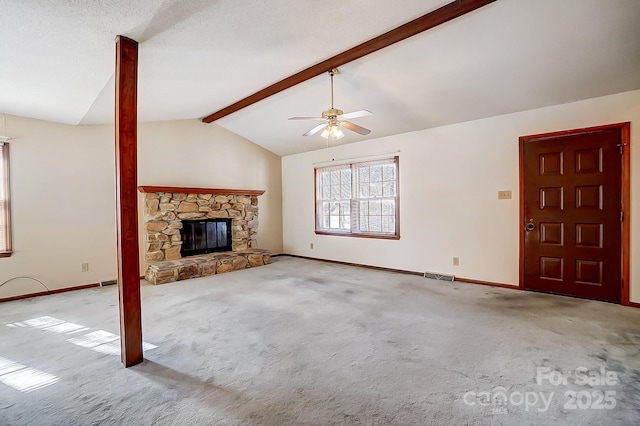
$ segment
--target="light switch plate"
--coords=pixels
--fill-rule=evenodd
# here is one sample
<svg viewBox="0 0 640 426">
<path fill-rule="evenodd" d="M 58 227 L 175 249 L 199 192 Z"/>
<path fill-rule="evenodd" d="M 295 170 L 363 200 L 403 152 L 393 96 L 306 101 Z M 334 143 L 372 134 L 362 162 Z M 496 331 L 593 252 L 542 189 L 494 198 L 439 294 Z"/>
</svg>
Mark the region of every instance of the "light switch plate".
<svg viewBox="0 0 640 426">
<path fill-rule="evenodd" d="M 508 190 L 503 190 L 505 191 L 498 191 L 498 199 L 511 199 L 512 197 L 512 191 Z"/>
</svg>

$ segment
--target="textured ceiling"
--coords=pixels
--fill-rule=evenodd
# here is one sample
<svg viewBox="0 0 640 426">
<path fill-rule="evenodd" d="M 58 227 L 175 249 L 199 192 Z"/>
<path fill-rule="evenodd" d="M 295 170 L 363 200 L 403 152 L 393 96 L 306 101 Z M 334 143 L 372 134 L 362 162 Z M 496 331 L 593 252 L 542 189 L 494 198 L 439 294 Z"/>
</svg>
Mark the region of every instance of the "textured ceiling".
<svg viewBox="0 0 640 426">
<path fill-rule="evenodd" d="M 380 0 L 188 0 L 0 0 L 0 112 L 72 124 L 113 123 L 115 35 L 123 34 L 140 42 L 139 85 L 139 119 L 143 121 L 200 118 L 298 71 L 446 4 L 449 0 L 406 0 L 391 3 Z M 640 88 L 640 0 L 500 0 L 465 16 L 341 67 L 335 79 L 335 106 L 345 111 L 367 108 L 375 114 L 353 121 L 372 130 L 367 137 L 348 132 L 341 144 L 599 96 Z M 329 75 L 321 75 L 216 122 L 281 156 L 325 147 L 325 142 L 320 136 L 300 136 L 316 123 L 287 121 L 288 116 L 317 115 L 330 106 Z"/>
</svg>

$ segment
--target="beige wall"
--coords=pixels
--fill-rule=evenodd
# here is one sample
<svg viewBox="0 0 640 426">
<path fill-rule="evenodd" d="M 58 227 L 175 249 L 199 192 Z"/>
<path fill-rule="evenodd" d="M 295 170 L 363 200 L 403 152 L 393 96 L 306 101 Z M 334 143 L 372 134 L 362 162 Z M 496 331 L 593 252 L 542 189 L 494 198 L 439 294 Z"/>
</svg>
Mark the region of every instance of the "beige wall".
<svg viewBox="0 0 640 426">
<path fill-rule="evenodd" d="M 0 259 L 0 283 L 15 277 L 31 277 L 41 281 L 51 289 L 71 287 L 115 278 L 117 274 L 116 258 L 114 133 L 112 125 L 96 126 L 70 126 L 6 115 L 6 134 L 14 138 L 10 143 L 13 241 L 14 256 Z M 205 125 L 196 120 L 144 123 L 139 125 L 139 181 L 141 185 L 165 185 L 196 186 L 267 190 L 259 199 L 260 214 L 259 245 L 278 253 L 282 250 L 281 205 L 281 169 L 279 157 L 216 125 Z M 0 298 L 43 291 L 42 287 L 33 280 L 19 278 L 0 287 Z M 89 262 L 89 272 L 81 272 L 82 262 Z"/>
<path fill-rule="evenodd" d="M 519 282 L 519 165 L 518 136 L 628 121 L 632 121 L 631 140 L 632 207 L 631 222 L 631 301 L 640 302 L 640 239 L 640 227 L 634 226 L 640 219 L 640 192 L 632 190 L 640 185 L 640 134 L 636 129 L 640 124 L 640 90 L 600 98 L 372 140 L 282 158 L 284 245 L 284 252 L 293 254 L 408 270 L 447 273 L 466 278 L 515 285 Z M 314 163 L 318 163 L 400 150 L 400 195 L 401 239 L 397 241 L 314 235 Z M 512 200 L 497 200 L 497 190 L 512 190 Z M 452 266 L 452 256 L 460 256 L 460 266 Z"/>
</svg>

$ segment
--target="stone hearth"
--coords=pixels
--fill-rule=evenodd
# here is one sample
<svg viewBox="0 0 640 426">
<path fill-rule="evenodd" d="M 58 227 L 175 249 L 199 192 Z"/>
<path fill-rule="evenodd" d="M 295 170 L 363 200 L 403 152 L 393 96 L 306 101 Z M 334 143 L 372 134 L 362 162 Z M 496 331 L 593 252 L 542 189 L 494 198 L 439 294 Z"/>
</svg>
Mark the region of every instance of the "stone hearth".
<svg viewBox="0 0 640 426">
<path fill-rule="evenodd" d="M 233 252 L 223 252 L 192 256 L 171 261 L 150 261 L 148 263 L 145 275 L 145 279 L 154 284 L 162 284 L 192 278 L 206 276 L 269 264 L 271 263 L 271 257 L 268 251 L 257 249 L 250 249 Z"/>
<path fill-rule="evenodd" d="M 200 188 L 142 186 L 138 189 L 145 194 L 144 205 L 144 240 L 146 266 L 145 271 L 145 278 L 155 284 L 164 283 L 267 264 L 272 262 L 268 251 L 257 249 L 258 209 L 258 197 L 265 191 Z M 231 218 L 232 251 L 181 258 L 182 243 L 180 233 L 183 219 L 206 219 L 208 218 Z"/>
</svg>

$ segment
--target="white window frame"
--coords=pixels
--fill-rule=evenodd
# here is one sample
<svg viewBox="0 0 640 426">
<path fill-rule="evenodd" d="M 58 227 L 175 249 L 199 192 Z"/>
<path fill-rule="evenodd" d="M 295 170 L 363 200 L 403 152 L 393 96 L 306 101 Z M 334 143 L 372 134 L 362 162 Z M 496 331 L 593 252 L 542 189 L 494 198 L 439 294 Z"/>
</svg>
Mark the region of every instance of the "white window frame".
<svg viewBox="0 0 640 426">
<path fill-rule="evenodd" d="M 341 164 L 334 166 L 318 167 L 314 170 L 315 196 L 315 233 L 319 235 L 332 235 L 371 238 L 390 239 L 400 239 L 399 220 L 399 157 L 390 158 Z M 369 182 L 368 175 L 361 180 L 361 169 L 369 172 L 371 167 L 389 165 L 394 164 L 395 172 L 392 179 L 386 179 L 381 175 L 376 183 Z M 371 228 L 382 227 L 383 221 L 387 221 L 387 228 L 390 224 L 393 231 L 370 231 Z M 376 209 L 376 214 L 366 214 L 362 212 L 371 206 Z M 374 187 L 377 193 L 373 196 L 367 192 Z M 373 216 L 377 221 L 372 226 L 370 222 Z M 345 175 L 348 171 L 350 180 Z"/>
<path fill-rule="evenodd" d="M 0 258 L 4 257 L 8 257 L 12 255 L 11 240 L 10 211 L 9 160 L 9 144 L 5 142 L 0 142 Z"/>
</svg>

